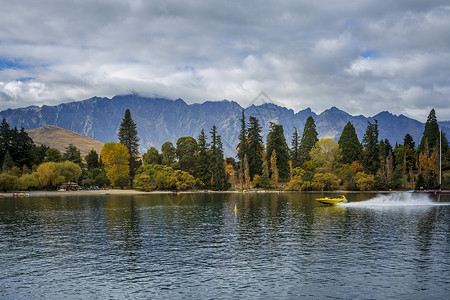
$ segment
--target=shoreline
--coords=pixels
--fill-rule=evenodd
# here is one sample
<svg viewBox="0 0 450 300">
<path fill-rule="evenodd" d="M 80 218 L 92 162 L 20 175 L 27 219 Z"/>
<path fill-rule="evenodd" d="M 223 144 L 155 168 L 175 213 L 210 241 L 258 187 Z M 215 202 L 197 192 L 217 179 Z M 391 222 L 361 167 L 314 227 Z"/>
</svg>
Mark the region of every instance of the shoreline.
<svg viewBox="0 0 450 300">
<path fill-rule="evenodd" d="M 364 193 L 389 193 L 406 192 L 404 191 L 347 191 L 343 190 L 327 191 L 295 191 L 273 190 L 248 190 L 244 191 L 234 190 L 223 191 L 201 190 L 175 191 L 152 191 L 148 192 L 130 189 L 129 190 L 111 189 L 104 190 L 90 190 L 68 191 L 19 191 L 3 193 L 0 193 L 1 197 L 11 198 L 15 195 L 19 194 L 19 197 L 48 197 L 71 196 L 92 196 L 96 195 L 100 196 L 121 195 L 126 195 L 130 196 L 139 195 L 178 194 L 202 194 L 219 193 L 240 194 L 273 193 L 281 194 L 282 193 L 303 193 L 307 194 L 311 193 L 316 194 L 341 194 Z"/>
</svg>

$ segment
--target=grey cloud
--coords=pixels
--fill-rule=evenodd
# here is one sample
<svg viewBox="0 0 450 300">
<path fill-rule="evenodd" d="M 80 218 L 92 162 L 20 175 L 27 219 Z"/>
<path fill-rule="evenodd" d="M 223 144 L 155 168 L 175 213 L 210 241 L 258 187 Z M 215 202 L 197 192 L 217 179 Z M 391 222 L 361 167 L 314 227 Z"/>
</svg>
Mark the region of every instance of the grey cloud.
<svg viewBox="0 0 450 300">
<path fill-rule="evenodd" d="M 23 104 L 52 104 L 95 96 L 111 96 L 132 91 L 148 95 L 158 95 L 173 98 L 181 97 L 190 102 L 228 99 L 237 101 L 246 107 L 262 90 L 281 103 L 297 111 L 309 107 L 318 113 L 334 105 L 353 114 L 373 115 L 388 108 L 393 112 L 425 120 L 430 107 L 439 107 L 438 118 L 450 120 L 449 97 L 450 49 L 450 7 L 447 1 L 400 0 L 396 1 L 365 0 L 339 3 L 332 1 L 122 1 L 103 0 L 83 1 L 44 1 L 5 1 L 0 12 L 0 58 L 19 58 L 32 67 L 21 71 L 0 70 L 0 92 L 14 100 L 13 102 L 0 98 L 0 109 Z M 18 76 L 35 78 L 25 83 L 16 83 Z M 362 53 L 368 51 L 378 53 L 377 57 L 361 57 Z"/>
</svg>

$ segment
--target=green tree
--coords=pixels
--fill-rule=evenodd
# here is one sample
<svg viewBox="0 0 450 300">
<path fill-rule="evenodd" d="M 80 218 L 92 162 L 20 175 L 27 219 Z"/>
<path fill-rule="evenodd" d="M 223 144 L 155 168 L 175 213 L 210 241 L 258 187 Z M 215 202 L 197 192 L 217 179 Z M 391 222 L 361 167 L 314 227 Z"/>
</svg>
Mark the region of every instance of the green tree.
<svg viewBox="0 0 450 300">
<path fill-rule="evenodd" d="M 211 182 L 211 187 L 216 190 L 225 190 L 229 188 L 228 180 L 225 169 L 224 156 L 223 151 L 223 147 L 220 135 L 217 134 L 217 129 L 214 124 L 210 132 L 211 136 L 211 177 L 212 175 Z"/>
<path fill-rule="evenodd" d="M 62 156 L 61 152 L 58 149 L 54 148 L 49 148 L 46 152 L 46 156 L 44 160 L 42 161 L 47 162 L 58 162 L 62 161 Z"/>
<path fill-rule="evenodd" d="M 19 132 L 16 127 L 12 131 L 12 140 L 10 146 L 9 151 L 16 166 L 21 168 L 25 165 L 30 168 L 32 167 L 33 157 L 33 149 L 35 146 L 32 140 L 28 135 L 28 133 L 24 129 L 23 126 Z"/>
<path fill-rule="evenodd" d="M 12 140 L 11 129 L 9 125 L 5 119 L 3 117 L 3 119 L 0 125 L 0 164 L 3 165 L 3 160 L 7 151 L 10 149 L 10 145 Z"/>
<path fill-rule="evenodd" d="M 86 161 L 88 170 L 90 171 L 94 169 L 99 168 L 100 164 L 99 163 L 99 156 L 97 152 L 93 149 L 88 153 L 88 154 L 86 157 Z"/>
<path fill-rule="evenodd" d="M 64 148 L 66 149 L 65 153 L 63 153 L 62 158 L 63 161 L 67 161 L 66 160 L 70 161 L 79 165 L 81 165 L 82 162 L 80 150 L 74 145 L 73 144 L 69 144 L 68 147 Z"/>
<path fill-rule="evenodd" d="M 2 171 L 5 172 L 9 171 L 14 166 L 14 162 L 11 156 L 9 151 L 7 150 L 5 155 L 3 159 Z"/>
<path fill-rule="evenodd" d="M 404 146 L 408 146 L 410 149 L 414 149 L 415 147 L 415 143 L 412 137 L 409 133 L 407 133 L 404 138 L 404 142 L 403 144 Z"/>
<path fill-rule="evenodd" d="M 60 174 L 59 174 L 55 163 L 53 162 L 46 162 L 40 165 L 39 165 L 37 169 L 37 173 L 39 177 L 39 181 L 40 183 L 43 187 L 52 188 L 61 183 L 64 182 L 65 178 Z"/>
<path fill-rule="evenodd" d="M 162 164 L 170 166 L 175 162 L 176 154 L 176 149 L 173 145 L 172 142 L 165 142 L 162 146 L 161 148 Z"/>
<path fill-rule="evenodd" d="M 294 169 L 298 167 L 300 167 L 301 163 L 300 152 L 299 153 L 300 138 L 298 133 L 297 128 L 294 127 L 294 131 L 292 136 L 291 149 L 291 154 L 292 168 Z"/>
<path fill-rule="evenodd" d="M 299 148 L 300 156 L 300 163 L 302 164 L 311 159 L 309 155 L 310 151 L 314 148 L 318 140 L 318 134 L 316 130 L 316 126 L 314 120 L 310 115 L 307 119 L 303 132 Z"/>
<path fill-rule="evenodd" d="M 352 123 L 348 122 L 344 128 L 338 142 L 340 148 L 342 153 L 341 163 L 346 164 L 350 164 L 354 161 L 361 161 L 363 148 L 362 144 L 360 143 L 356 133 L 356 131 Z"/>
<path fill-rule="evenodd" d="M 439 147 L 439 126 L 438 126 L 436 114 L 434 109 L 432 109 L 429 114 L 429 115 L 425 124 L 423 135 L 420 143 L 418 147 L 418 152 L 423 152 L 425 149 L 425 145 L 428 144 L 428 146 L 431 152 L 432 152 L 439 149 L 436 148 Z"/>
<path fill-rule="evenodd" d="M 158 151 L 155 147 L 150 147 L 152 148 L 148 149 L 146 154 L 144 154 L 143 158 L 143 162 L 145 165 L 152 164 L 161 164 L 162 160 L 162 158 Z"/>
<path fill-rule="evenodd" d="M 197 152 L 197 144 L 196 140 L 192 137 L 181 137 L 177 140 L 176 147 L 176 154 L 181 171 L 182 170 L 194 175 L 196 166 L 195 167 Z"/>
<path fill-rule="evenodd" d="M 278 170 L 279 177 L 283 179 L 287 179 L 290 174 L 289 161 L 289 148 L 286 142 L 282 125 L 275 124 L 271 122 L 270 125 L 270 130 L 267 137 L 266 150 L 266 159 L 269 163 L 269 167 L 270 171 L 272 168 L 271 166 L 272 162 L 271 158 L 273 150 L 277 151 L 276 152 L 276 163 Z"/>
<path fill-rule="evenodd" d="M 240 132 L 238 138 L 239 141 L 237 147 L 237 156 L 241 162 L 242 160 L 243 162 L 245 154 L 247 154 L 248 148 L 248 141 L 246 124 L 245 117 L 245 113 L 243 109 L 242 112 L 242 116 L 240 120 L 241 126 Z"/>
<path fill-rule="evenodd" d="M 249 168 L 249 175 L 251 180 L 256 174 L 260 175 L 262 171 L 263 155 L 264 147 L 261 134 L 262 127 L 261 127 L 257 118 L 252 116 L 249 117 L 248 132 L 248 150 L 246 154 Z"/>
<path fill-rule="evenodd" d="M 81 167 L 77 164 L 73 162 L 66 160 L 66 161 L 58 163 L 55 164 L 58 175 L 64 177 L 64 181 L 67 182 L 71 181 L 76 182 L 80 177 L 82 173 Z"/>
<path fill-rule="evenodd" d="M 368 124 L 363 140 L 363 144 L 364 148 L 363 153 L 363 164 L 366 170 L 371 174 L 376 174 L 376 173 L 380 167 L 379 151 L 378 138 L 378 130 L 377 119 L 373 124 L 368 120 Z"/>
<path fill-rule="evenodd" d="M 138 159 L 139 155 L 138 146 L 139 148 L 139 142 L 138 133 L 136 127 L 137 127 L 131 116 L 131 112 L 127 108 L 124 117 L 120 125 L 119 130 L 118 137 L 120 144 L 124 145 L 127 149 L 129 154 L 129 174 L 131 182 L 132 182 L 137 168 L 139 165 Z"/>
<path fill-rule="evenodd" d="M 200 134 L 197 139 L 198 149 L 198 154 L 197 159 L 195 176 L 201 180 L 204 184 L 208 185 L 211 180 L 212 169 L 211 168 L 211 151 L 207 142 L 207 138 L 205 134 L 203 128 Z"/>
</svg>

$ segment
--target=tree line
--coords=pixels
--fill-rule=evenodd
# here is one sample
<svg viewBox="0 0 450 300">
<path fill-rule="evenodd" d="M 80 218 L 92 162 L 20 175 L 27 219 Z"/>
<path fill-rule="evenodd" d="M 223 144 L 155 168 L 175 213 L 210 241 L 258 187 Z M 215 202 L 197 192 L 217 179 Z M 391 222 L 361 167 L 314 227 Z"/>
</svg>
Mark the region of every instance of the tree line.
<svg viewBox="0 0 450 300">
<path fill-rule="evenodd" d="M 68 145 L 65 152 L 45 146 L 36 146 L 24 130 L 11 129 L 4 119 L 0 125 L 0 163 L 1 167 L 0 190 L 29 189 L 54 189 L 64 183 L 73 181 L 86 188 L 99 188 L 109 186 L 124 188 L 134 188 L 147 191 L 162 190 L 210 189 L 215 190 L 264 188 L 307 191 L 312 190 L 320 191 L 344 188 L 350 190 L 371 190 L 436 188 L 439 184 L 439 148 L 442 142 L 442 170 L 450 170 L 450 155 L 447 138 L 439 129 L 434 108 L 430 111 L 421 141 L 417 147 L 410 134 L 406 134 L 403 143 L 392 146 L 387 139 L 379 140 L 378 123 L 369 121 L 364 136 L 360 141 L 351 122 L 346 124 L 337 143 L 330 139 L 319 139 L 314 120 L 311 116 L 307 119 L 301 136 L 295 127 L 288 146 L 282 125 L 271 123 L 265 144 L 262 135 L 262 127 L 255 116 L 246 117 L 243 110 L 241 116 L 236 158 L 225 158 L 221 138 L 214 124 L 207 135 L 203 129 L 198 137 L 180 137 L 175 144 L 168 142 L 163 144 L 160 152 L 153 146 L 142 155 L 138 152 L 139 140 L 136 125 L 128 108 L 119 127 L 118 142 L 105 143 L 100 155 L 93 149 L 83 158 L 75 145 Z M 443 185 L 448 185 L 449 177 L 444 177 Z"/>
</svg>

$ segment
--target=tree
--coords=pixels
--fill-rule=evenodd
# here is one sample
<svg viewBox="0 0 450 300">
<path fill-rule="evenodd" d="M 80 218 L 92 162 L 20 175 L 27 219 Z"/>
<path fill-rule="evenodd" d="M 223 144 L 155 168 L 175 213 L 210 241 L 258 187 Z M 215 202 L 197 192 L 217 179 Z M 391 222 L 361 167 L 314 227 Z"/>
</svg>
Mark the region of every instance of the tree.
<svg viewBox="0 0 450 300">
<path fill-rule="evenodd" d="M 413 140 L 412 136 L 408 133 L 407 133 L 404 138 L 404 142 L 403 144 L 404 146 L 408 146 L 409 148 L 414 149 L 415 147 L 415 142 Z"/>
<path fill-rule="evenodd" d="M 7 150 L 5 155 L 3 159 L 2 171 L 5 172 L 9 171 L 14 166 L 14 162 L 10 154 L 9 150 Z"/>
<path fill-rule="evenodd" d="M 297 128 L 294 127 L 294 131 L 292 136 L 291 149 L 291 154 L 292 168 L 294 169 L 300 166 L 300 154 L 299 150 L 300 138 L 298 133 Z"/>
<path fill-rule="evenodd" d="M 341 158 L 341 150 L 338 143 L 334 142 L 331 138 L 326 138 L 324 139 L 320 139 L 316 144 L 315 148 L 312 149 L 309 154 L 312 160 L 319 166 L 323 168 L 325 172 L 331 172 L 335 170 L 337 165 Z"/>
<path fill-rule="evenodd" d="M 129 168 L 130 156 L 127 148 L 123 144 L 112 142 L 104 144 L 101 153 L 101 157 L 107 177 L 113 186 L 118 186 L 119 181 L 123 180 L 122 177 L 127 177 L 130 172 Z"/>
<path fill-rule="evenodd" d="M 277 165 L 277 156 L 275 148 L 272 150 L 272 154 L 270 158 L 270 162 L 271 166 L 270 165 L 272 177 L 276 189 L 278 186 L 279 173 Z"/>
<path fill-rule="evenodd" d="M 176 150 L 172 143 L 170 142 L 165 142 L 162 146 L 161 148 L 162 164 L 170 166 L 175 162 L 176 154 Z"/>
<path fill-rule="evenodd" d="M 436 150 L 437 149 L 434 148 L 439 146 L 439 126 L 438 126 L 436 114 L 434 109 L 433 108 L 430 112 L 426 122 L 422 138 L 420 143 L 418 147 L 418 152 L 423 152 L 425 149 L 425 145 L 428 144 L 429 150 L 432 152 Z"/>
<path fill-rule="evenodd" d="M 245 119 L 245 113 L 243 109 L 242 112 L 242 116 L 240 120 L 241 124 L 241 127 L 240 132 L 238 138 L 239 142 L 237 146 L 237 156 L 241 162 L 242 161 L 243 161 L 245 154 L 247 154 L 248 148 L 248 144 L 247 131 Z"/>
<path fill-rule="evenodd" d="M 38 166 L 37 171 L 38 177 L 39 175 L 39 180 L 40 184 L 44 187 L 51 188 L 55 186 L 60 183 L 64 182 L 65 178 L 61 175 L 58 173 L 56 165 L 54 162 L 46 162 Z"/>
<path fill-rule="evenodd" d="M 252 179 L 256 174 L 260 175 L 262 171 L 263 155 L 264 148 L 262 140 L 261 132 L 262 128 L 259 123 L 258 118 L 251 116 L 249 117 L 248 134 L 248 152 L 246 153 L 249 167 L 249 175 Z"/>
<path fill-rule="evenodd" d="M 97 152 L 96 152 L 93 148 L 88 154 L 86 157 L 86 161 L 88 170 L 90 171 L 94 169 L 99 168 L 99 156 Z"/>
<path fill-rule="evenodd" d="M 270 130 L 267 137 L 266 150 L 266 159 L 269 163 L 269 169 L 272 169 L 271 166 L 272 163 L 271 158 L 273 150 L 277 151 L 276 152 L 276 163 L 278 170 L 279 177 L 285 179 L 289 177 L 289 148 L 286 142 L 282 125 L 280 125 L 270 122 Z"/>
<path fill-rule="evenodd" d="M 310 159 L 309 152 L 315 147 L 316 143 L 319 139 L 318 138 L 318 134 L 316 130 L 316 126 L 314 120 L 311 116 L 309 116 L 304 127 L 303 133 L 300 144 L 299 148 L 300 156 L 300 163 L 302 164 Z"/>
<path fill-rule="evenodd" d="M 61 152 L 58 149 L 54 148 L 49 148 L 46 152 L 46 156 L 44 160 L 42 161 L 47 162 L 58 162 L 62 161 L 62 156 Z"/>
<path fill-rule="evenodd" d="M 158 151 L 155 147 L 151 147 L 151 148 L 147 150 L 147 153 L 143 155 L 143 162 L 145 165 L 154 164 L 161 164 L 162 160 L 162 158 Z"/>
<path fill-rule="evenodd" d="M 204 184 L 208 184 L 211 180 L 211 176 L 212 172 L 211 167 L 211 151 L 207 142 L 207 138 L 205 134 L 203 128 L 200 134 L 197 139 L 198 151 L 195 176 L 201 180 Z"/>
<path fill-rule="evenodd" d="M 378 136 L 378 132 L 377 119 L 373 124 L 368 120 L 368 124 L 363 140 L 364 151 L 363 152 L 363 164 L 366 170 L 371 174 L 375 174 L 380 167 L 379 153 Z"/>
<path fill-rule="evenodd" d="M 64 181 L 67 182 L 72 181 L 77 182 L 80 177 L 82 173 L 81 167 L 77 164 L 73 162 L 66 160 L 66 161 L 58 163 L 55 164 L 58 175 L 64 177 Z"/>
<path fill-rule="evenodd" d="M 71 144 L 69 144 L 68 147 L 65 148 L 66 150 L 64 154 L 62 156 L 62 160 L 66 161 L 67 160 L 77 164 L 80 165 L 82 161 L 80 151 L 75 145 Z"/>
<path fill-rule="evenodd" d="M 177 140 L 176 147 L 176 154 L 181 171 L 182 170 L 191 174 L 195 174 L 195 167 L 197 151 L 197 144 L 196 140 L 192 137 L 182 137 Z"/>
<path fill-rule="evenodd" d="M 12 140 L 10 146 L 9 151 L 16 166 L 21 168 L 25 165 L 30 168 L 32 167 L 33 157 L 32 158 L 33 150 L 35 146 L 32 140 L 28 135 L 28 134 L 24 129 L 23 126 L 19 132 L 15 127 L 12 132 Z"/>
<path fill-rule="evenodd" d="M 3 117 L 3 119 L 0 125 L 0 162 L 2 166 L 3 164 L 3 160 L 7 151 L 9 150 L 11 143 L 12 139 L 10 126 L 9 125 L 5 119 Z"/>
<path fill-rule="evenodd" d="M 138 149 L 139 145 L 139 140 L 135 122 L 131 119 L 131 113 L 129 109 L 126 110 L 124 117 L 120 125 L 119 130 L 118 137 L 120 144 L 125 146 L 129 154 L 129 174 L 131 183 L 134 177 L 135 171 L 139 165 L 138 161 L 139 153 Z"/>
<path fill-rule="evenodd" d="M 223 147 L 220 135 L 217 134 L 217 129 L 214 124 L 211 130 L 211 168 L 211 188 L 218 190 L 224 190 L 229 188 L 228 179 L 225 170 L 224 158 L 223 151 Z"/>
<path fill-rule="evenodd" d="M 341 162 L 344 164 L 350 164 L 354 161 L 361 161 L 362 155 L 363 147 L 358 138 L 354 127 L 352 123 L 348 122 L 344 128 L 338 142 L 342 155 Z"/>
</svg>

